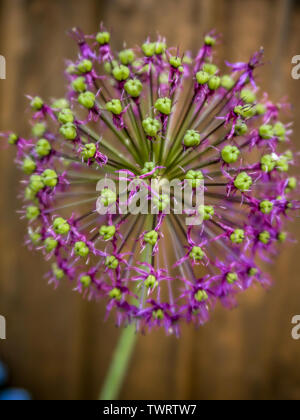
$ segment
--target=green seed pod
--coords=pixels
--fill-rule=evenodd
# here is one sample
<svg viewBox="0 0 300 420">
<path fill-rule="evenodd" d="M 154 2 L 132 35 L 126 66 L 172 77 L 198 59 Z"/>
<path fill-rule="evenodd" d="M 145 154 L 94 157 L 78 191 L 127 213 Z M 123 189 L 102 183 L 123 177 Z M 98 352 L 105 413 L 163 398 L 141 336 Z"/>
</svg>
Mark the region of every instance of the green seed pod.
<svg viewBox="0 0 300 420">
<path fill-rule="evenodd" d="M 159 98 L 155 103 L 155 109 L 157 110 L 161 113 L 165 115 L 169 115 L 171 113 L 172 103 L 171 99 L 166 97 L 162 98 Z"/>
<path fill-rule="evenodd" d="M 188 184 L 193 188 L 196 188 L 200 186 L 202 181 L 204 178 L 202 171 L 189 170 L 186 174 L 185 177 L 186 180 L 188 180 Z"/>
<path fill-rule="evenodd" d="M 99 230 L 99 233 L 102 238 L 107 241 L 107 240 L 111 240 L 114 237 L 116 230 L 115 226 L 111 225 L 107 226 L 103 225 Z"/>
<path fill-rule="evenodd" d="M 194 147 L 199 145 L 200 143 L 200 135 L 197 131 L 193 130 L 188 130 L 185 135 L 183 141 L 184 145 L 187 147 Z"/>
<path fill-rule="evenodd" d="M 198 84 L 202 85 L 206 84 L 209 80 L 211 76 L 210 74 L 205 72 L 201 70 L 196 73 L 196 79 L 198 83 Z"/>
<path fill-rule="evenodd" d="M 137 79 L 131 79 L 127 81 L 124 86 L 125 91 L 132 97 L 135 98 L 139 97 L 142 91 L 143 87 L 142 83 Z"/>
<path fill-rule="evenodd" d="M 125 49 L 119 53 L 119 58 L 122 64 L 125 65 L 131 64 L 135 59 L 135 55 L 132 49 Z"/>
<path fill-rule="evenodd" d="M 158 233 L 154 230 L 153 230 L 144 234 L 144 242 L 148 243 L 153 246 L 155 245 L 158 239 Z"/>
<path fill-rule="evenodd" d="M 121 114 L 123 110 L 121 102 L 119 99 L 113 99 L 109 102 L 107 102 L 105 106 L 106 110 L 116 115 L 120 115 Z"/>
<path fill-rule="evenodd" d="M 273 203 L 268 200 L 265 200 L 260 203 L 260 211 L 264 214 L 268 214 L 272 211 L 273 207 Z"/>
<path fill-rule="evenodd" d="M 23 162 L 22 168 L 24 172 L 27 175 L 31 175 L 34 171 L 35 173 L 36 168 L 36 164 L 34 160 L 29 157 L 26 157 Z"/>
<path fill-rule="evenodd" d="M 156 119 L 155 119 L 148 117 L 148 118 L 142 121 L 142 125 L 145 132 L 148 136 L 152 137 L 156 137 L 158 133 L 161 129 L 161 122 Z"/>
<path fill-rule="evenodd" d="M 130 76 L 130 72 L 128 67 L 123 65 L 118 65 L 120 66 L 115 66 L 112 71 L 112 74 L 117 81 L 125 81 Z"/>
<path fill-rule="evenodd" d="M 235 146 L 227 145 L 222 150 L 221 155 L 223 160 L 228 164 L 235 163 L 238 159 L 240 155 L 240 153 L 239 149 Z"/>
<path fill-rule="evenodd" d="M 245 172 L 241 172 L 235 179 L 234 184 L 234 186 L 238 189 L 243 192 L 249 189 L 251 186 L 253 182 L 251 177 Z"/>
<path fill-rule="evenodd" d="M 194 246 L 190 252 L 189 255 L 190 258 L 195 260 L 197 261 L 201 261 L 204 257 L 205 255 L 201 247 L 197 246 Z"/>
<path fill-rule="evenodd" d="M 84 107 L 88 109 L 90 109 L 94 107 L 95 103 L 95 95 L 93 92 L 87 91 L 85 92 L 80 94 L 78 98 L 78 103 L 82 105 Z"/>
<path fill-rule="evenodd" d="M 74 115 L 70 108 L 64 108 L 64 109 L 60 111 L 58 115 L 58 119 L 61 124 L 72 123 L 74 122 Z"/>
<path fill-rule="evenodd" d="M 232 243 L 236 244 L 240 244 L 244 241 L 245 237 L 245 233 L 244 230 L 240 229 L 236 229 L 230 236 L 230 239 Z"/>
<path fill-rule="evenodd" d="M 106 31 L 101 32 L 97 33 L 96 37 L 96 41 L 101 45 L 108 44 L 110 41 L 110 33 Z"/>
<path fill-rule="evenodd" d="M 53 188 L 57 185 L 58 181 L 58 176 L 56 172 L 54 170 L 50 169 L 46 169 L 42 174 L 42 178 L 45 186 L 47 186 Z"/>
<path fill-rule="evenodd" d="M 75 139 L 77 136 L 77 130 L 75 124 L 71 123 L 66 123 L 60 127 L 60 132 L 63 137 L 68 140 L 75 140 Z"/>
<path fill-rule="evenodd" d="M 93 67 L 93 63 L 89 60 L 88 59 L 84 59 L 77 65 L 77 69 L 78 69 L 80 73 L 87 73 L 91 71 Z"/>
</svg>

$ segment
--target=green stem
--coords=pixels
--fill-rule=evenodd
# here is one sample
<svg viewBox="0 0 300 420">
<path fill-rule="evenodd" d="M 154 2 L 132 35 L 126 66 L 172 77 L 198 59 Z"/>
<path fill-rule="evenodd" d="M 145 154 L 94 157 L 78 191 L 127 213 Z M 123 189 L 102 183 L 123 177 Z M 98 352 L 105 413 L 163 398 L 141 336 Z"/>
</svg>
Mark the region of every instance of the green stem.
<svg viewBox="0 0 300 420">
<path fill-rule="evenodd" d="M 123 330 L 116 349 L 114 353 L 112 361 L 106 378 L 102 389 L 100 395 L 100 400 L 113 400 L 117 399 L 120 390 L 128 367 L 137 337 L 135 324 L 131 324 Z"/>
</svg>

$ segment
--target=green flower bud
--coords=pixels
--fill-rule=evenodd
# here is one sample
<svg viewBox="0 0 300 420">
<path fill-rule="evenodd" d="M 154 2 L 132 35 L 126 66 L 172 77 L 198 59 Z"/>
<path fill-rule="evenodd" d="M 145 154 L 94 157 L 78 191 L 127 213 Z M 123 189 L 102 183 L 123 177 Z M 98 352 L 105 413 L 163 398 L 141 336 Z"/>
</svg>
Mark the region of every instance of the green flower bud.
<svg viewBox="0 0 300 420">
<path fill-rule="evenodd" d="M 256 100 L 256 96 L 254 92 L 248 89 L 243 89 L 240 94 L 241 99 L 246 103 L 251 103 L 251 104 L 255 102 Z"/>
<path fill-rule="evenodd" d="M 93 67 L 93 63 L 89 60 L 88 59 L 84 59 L 77 65 L 77 69 L 78 69 L 80 73 L 87 73 L 91 71 Z"/>
<path fill-rule="evenodd" d="M 292 162 L 294 157 L 293 154 L 293 152 L 289 150 L 288 150 L 282 155 L 285 156 L 288 161 L 288 162 Z"/>
<path fill-rule="evenodd" d="M 202 249 L 202 248 L 198 246 L 194 246 L 190 252 L 189 255 L 190 258 L 195 260 L 198 261 L 202 260 L 204 258 L 205 254 Z"/>
<path fill-rule="evenodd" d="M 16 144 L 19 138 L 15 133 L 11 133 L 8 138 L 8 142 L 9 144 L 14 145 Z"/>
<path fill-rule="evenodd" d="M 177 56 L 172 56 L 169 58 L 169 62 L 171 66 L 175 68 L 179 68 L 181 66 L 182 62 L 181 58 Z"/>
<path fill-rule="evenodd" d="M 152 246 L 154 246 L 156 243 L 158 239 L 158 233 L 154 230 L 150 231 L 145 233 L 143 238 L 144 242 L 148 243 Z"/>
<path fill-rule="evenodd" d="M 200 143 L 200 135 L 197 131 L 193 130 L 188 130 L 185 135 L 183 141 L 184 145 L 187 147 L 194 147 L 199 145 Z"/>
<path fill-rule="evenodd" d="M 71 107 L 70 106 L 70 104 L 68 100 L 64 98 L 60 98 L 62 99 L 55 100 L 52 104 L 52 108 L 55 109 L 60 110 Z"/>
<path fill-rule="evenodd" d="M 157 320 L 163 320 L 164 318 L 164 314 L 162 310 L 161 309 L 157 309 L 159 310 L 152 311 L 152 317 Z"/>
<path fill-rule="evenodd" d="M 32 131 L 33 136 L 39 138 L 43 136 L 44 135 L 46 131 L 46 127 L 45 123 L 37 123 L 33 126 Z"/>
<path fill-rule="evenodd" d="M 165 43 L 163 42 L 156 42 L 155 47 L 155 54 L 160 55 L 164 53 L 167 47 Z"/>
<path fill-rule="evenodd" d="M 30 177 L 30 181 L 29 186 L 32 191 L 36 193 L 37 193 L 44 188 L 44 183 L 42 177 L 39 175 L 33 175 Z"/>
<path fill-rule="evenodd" d="M 245 233 L 244 230 L 240 229 L 237 229 L 231 234 L 230 239 L 234 244 L 240 244 L 244 241 L 245 237 Z"/>
<path fill-rule="evenodd" d="M 108 226 L 104 225 L 99 229 L 99 233 L 102 238 L 107 241 L 108 240 L 112 239 L 114 237 L 116 230 L 115 226 L 114 225 L 110 225 Z"/>
<path fill-rule="evenodd" d="M 40 244 L 41 240 L 41 234 L 37 232 L 33 232 L 29 230 L 29 236 L 32 243 L 32 244 L 36 246 Z"/>
<path fill-rule="evenodd" d="M 109 102 L 107 102 L 105 106 L 106 110 L 116 115 L 120 115 L 122 113 L 123 109 L 121 103 L 122 102 L 118 99 L 113 99 Z"/>
<path fill-rule="evenodd" d="M 26 216 L 28 220 L 33 220 L 37 219 L 40 215 L 40 211 L 38 207 L 34 206 L 28 206 L 26 210 Z"/>
<path fill-rule="evenodd" d="M 25 174 L 27 175 L 31 175 L 36 169 L 36 164 L 33 159 L 29 158 L 31 157 L 26 157 L 23 162 L 22 168 Z"/>
<path fill-rule="evenodd" d="M 256 111 L 258 115 L 263 115 L 265 114 L 267 109 L 265 105 L 263 104 L 257 104 L 256 107 Z"/>
<path fill-rule="evenodd" d="M 154 55 L 156 51 L 156 43 L 148 42 L 147 42 L 142 45 L 142 50 L 145 56 L 150 57 Z"/>
<path fill-rule="evenodd" d="M 143 175 L 153 171 L 155 167 L 155 163 L 153 162 L 145 162 L 143 169 L 141 170 L 141 174 Z M 155 173 L 151 176 L 155 176 L 158 172 L 159 171 L 155 171 Z"/>
<path fill-rule="evenodd" d="M 185 178 L 187 181 L 188 179 L 188 183 L 192 188 L 196 188 L 200 186 L 202 181 L 204 178 L 202 171 L 199 170 L 199 171 L 190 170 L 186 173 Z"/>
<path fill-rule="evenodd" d="M 251 278 L 252 277 L 258 274 L 258 269 L 252 267 L 248 272 L 248 274 Z"/>
<path fill-rule="evenodd" d="M 93 143 L 88 143 L 87 145 L 86 143 L 81 152 L 82 158 L 83 156 L 84 161 L 88 161 L 90 159 L 94 158 L 97 148 L 96 150 L 96 145 Z"/>
<path fill-rule="evenodd" d="M 287 233 L 285 232 L 280 232 L 277 236 L 277 240 L 280 242 L 285 242 L 287 238 Z"/>
<path fill-rule="evenodd" d="M 208 300 L 208 296 L 206 291 L 204 290 L 199 290 L 195 293 L 194 298 L 195 300 L 199 302 L 203 302 Z"/>
<path fill-rule="evenodd" d="M 223 161 L 229 164 L 231 163 L 235 163 L 238 160 L 240 153 L 239 149 L 235 146 L 227 145 L 222 150 L 221 154 Z"/>
<path fill-rule="evenodd" d="M 263 124 L 265 125 L 260 126 L 259 130 L 259 134 L 262 139 L 270 139 L 274 137 L 273 128 L 272 126 L 268 124 Z"/>
<path fill-rule="evenodd" d="M 246 134 L 248 130 L 247 124 L 241 120 L 238 120 L 235 126 L 235 135 L 240 136 L 242 136 Z"/>
<path fill-rule="evenodd" d="M 128 67 L 123 65 L 120 65 L 113 68 L 112 73 L 114 77 L 117 81 L 125 81 L 130 76 L 130 72 Z"/>
<path fill-rule="evenodd" d="M 235 83 L 234 79 L 230 76 L 228 75 L 223 75 L 221 79 L 221 86 L 227 90 L 231 90 L 234 87 Z"/>
<path fill-rule="evenodd" d="M 73 80 L 72 84 L 73 90 L 79 93 L 85 92 L 87 90 L 87 86 L 85 81 L 85 77 L 81 76 Z"/>
<path fill-rule="evenodd" d="M 108 256 L 106 257 L 106 261 L 105 263 L 106 267 L 110 268 L 111 269 L 116 269 L 118 267 L 119 263 L 119 262 L 115 256 Z"/>
<path fill-rule="evenodd" d="M 52 271 L 54 275 L 57 278 L 55 279 L 61 280 L 64 276 L 64 271 L 58 267 L 59 266 L 55 263 L 53 264 L 52 265 Z"/>
<path fill-rule="evenodd" d="M 88 275 L 83 275 L 82 277 L 81 275 L 80 282 L 84 288 L 88 288 L 91 285 L 92 281 L 91 277 Z"/>
<path fill-rule="evenodd" d="M 272 211 L 273 207 L 273 203 L 268 200 L 265 200 L 260 203 L 260 211 L 264 214 L 268 214 Z"/>
<path fill-rule="evenodd" d="M 33 191 L 30 187 L 26 187 L 24 194 L 24 197 L 26 201 L 33 201 L 36 197 L 36 192 Z"/>
<path fill-rule="evenodd" d="M 263 155 L 260 162 L 261 164 L 261 169 L 265 172 L 270 172 L 274 169 L 276 165 L 276 161 L 274 159 L 272 155 Z"/>
<path fill-rule="evenodd" d="M 52 148 L 48 140 L 44 139 L 39 139 L 35 146 L 35 151 L 40 158 L 41 156 L 41 158 L 49 155 L 52 149 Z"/>
<path fill-rule="evenodd" d="M 214 210 L 213 206 L 204 205 L 200 205 L 198 208 L 198 212 L 200 216 L 202 216 L 204 221 L 210 220 L 214 215 Z"/>
<path fill-rule="evenodd" d="M 208 86 L 210 90 L 216 90 L 220 87 L 221 83 L 221 80 L 219 76 L 213 76 L 209 79 L 208 84 Z"/>
<path fill-rule="evenodd" d="M 234 184 L 234 186 L 238 189 L 243 192 L 249 189 L 251 186 L 253 182 L 251 177 L 245 172 L 241 172 L 235 179 Z"/>
<path fill-rule="evenodd" d="M 237 273 L 236 273 L 231 272 L 227 274 L 226 277 L 226 281 L 230 284 L 234 284 L 238 279 L 238 277 Z"/>
<path fill-rule="evenodd" d="M 273 132 L 275 137 L 277 137 L 279 141 L 284 141 L 286 140 L 285 136 L 286 134 L 286 130 L 284 124 L 280 123 L 282 122 L 277 122 L 273 127 Z"/>
<path fill-rule="evenodd" d="M 119 58 L 122 64 L 125 65 L 131 64 L 134 60 L 135 59 L 135 55 L 132 49 L 125 49 L 119 53 Z"/>
<path fill-rule="evenodd" d="M 113 66 L 112 65 L 110 62 L 105 62 L 104 65 L 104 71 L 109 74 L 111 74 Z M 117 63 L 116 64 L 117 66 Z"/>
<path fill-rule="evenodd" d="M 288 193 L 289 192 L 292 190 L 296 189 L 297 185 L 297 179 L 295 177 L 291 177 L 289 178 L 288 179 L 288 183 L 286 188 L 285 191 L 286 192 Z"/>
<path fill-rule="evenodd" d="M 45 186 L 47 186 L 53 188 L 57 185 L 58 181 L 58 176 L 56 172 L 54 170 L 50 169 L 46 169 L 42 174 L 42 178 Z"/>
<path fill-rule="evenodd" d="M 155 103 L 155 109 L 157 110 L 161 113 L 165 115 L 169 115 L 171 113 L 172 103 L 171 99 L 166 97 L 162 98 L 159 98 Z"/>
<path fill-rule="evenodd" d="M 142 121 L 142 125 L 145 132 L 148 136 L 152 137 L 156 137 L 158 133 L 161 129 L 161 122 L 156 119 L 155 119 L 148 117 L 148 118 Z"/>
<path fill-rule="evenodd" d="M 72 109 L 65 108 L 59 112 L 58 117 L 59 122 L 63 124 L 69 123 L 73 123 L 74 119 L 74 116 L 72 111 L 70 110 Z"/>
<path fill-rule="evenodd" d="M 33 109 L 33 110 L 37 111 L 41 110 L 44 104 L 43 100 L 39 97 L 38 96 L 34 97 L 31 101 L 31 106 Z"/>
<path fill-rule="evenodd" d="M 269 232 L 268 231 L 264 231 L 259 234 L 259 241 L 266 245 L 269 243 L 271 236 Z"/>
<path fill-rule="evenodd" d="M 205 72 L 201 70 L 196 73 L 196 79 L 198 83 L 198 84 L 202 85 L 206 84 L 209 80 L 211 76 L 210 74 Z"/>
<path fill-rule="evenodd" d="M 254 106 L 250 104 L 243 106 L 242 109 L 241 116 L 245 119 L 249 119 L 255 116 L 256 114 L 256 106 Z"/>
<path fill-rule="evenodd" d="M 85 108 L 90 109 L 94 107 L 95 103 L 95 96 L 93 92 L 87 91 L 85 92 L 80 94 L 78 98 L 78 103 L 85 107 Z"/>
<path fill-rule="evenodd" d="M 140 96 L 143 86 L 140 80 L 136 79 L 130 79 L 125 83 L 124 88 L 125 90 L 130 96 L 135 98 Z"/>
<path fill-rule="evenodd" d="M 107 207 L 112 204 L 116 202 L 117 197 L 115 192 L 107 188 L 106 188 L 101 191 L 101 201 L 103 205 L 103 206 Z"/>
<path fill-rule="evenodd" d="M 87 245 L 82 241 L 79 241 L 75 243 L 74 248 L 75 255 L 79 256 L 84 258 L 88 256 L 89 252 L 89 249 Z"/>
<path fill-rule="evenodd" d="M 218 72 L 218 68 L 215 64 L 209 63 L 205 63 L 202 68 L 202 70 L 206 73 L 207 73 L 212 76 L 214 75 Z"/>
<path fill-rule="evenodd" d="M 53 224 L 53 228 L 55 232 L 56 233 L 60 235 L 66 235 L 68 234 L 70 230 L 70 226 L 68 222 L 64 219 L 60 217 L 58 217 L 54 219 Z"/>
<path fill-rule="evenodd" d="M 210 46 L 214 46 L 216 42 L 215 38 L 212 37 L 208 35 L 206 35 L 204 39 L 205 45 Z"/>
<path fill-rule="evenodd" d="M 144 283 L 146 287 L 150 289 L 155 288 L 158 284 L 156 277 L 153 275 L 149 275 L 145 281 Z"/>
<path fill-rule="evenodd" d="M 160 212 L 164 211 L 168 206 L 170 202 L 169 196 L 166 194 L 162 194 L 158 197 L 155 196 L 153 199 L 153 202 Z"/>
<path fill-rule="evenodd" d="M 287 158 L 283 155 L 279 157 L 279 158 L 276 162 L 276 169 L 281 172 L 287 172 L 289 169 L 289 164 Z"/>
<path fill-rule="evenodd" d="M 71 123 L 66 123 L 60 127 L 60 132 L 63 137 L 68 140 L 75 140 L 75 139 L 77 136 L 77 130 L 75 124 Z"/>
<path fill-rule="evenodd" d="M 96 41 L 101 45 L 108 44 L 110 41 L 110 33 L 105 31 L 103 32 L 101 32 L 97 33 L 96 37 Z"/>
<path fill-rule="evenodd" d="M 56 249 L 58 245 L 58 241 L 51 237 L 49 237 L 45 239 L 44 244 L 46 252 L 49 253 Z"/>
</svg>

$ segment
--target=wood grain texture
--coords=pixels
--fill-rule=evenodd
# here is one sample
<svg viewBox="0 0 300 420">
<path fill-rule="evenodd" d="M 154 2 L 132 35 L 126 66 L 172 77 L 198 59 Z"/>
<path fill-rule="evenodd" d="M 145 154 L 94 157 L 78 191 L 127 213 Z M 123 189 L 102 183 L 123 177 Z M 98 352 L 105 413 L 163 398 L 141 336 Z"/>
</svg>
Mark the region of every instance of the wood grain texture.
<svg viewBox="0 0 300 420">
<path fill-rule="evenodd" d="M 93 33 L 102 19 L 112 30 L 114 48 L 122 47 L 124 38 L 129 46 L 142 42 L 149 34 L 153 36 L 158 32 L 167 37 L 169 43 L 195 52 L 204 32 L 214 27 L 223 34 L 223 47 L 220 51 L 220 60 L 243 61 L 263 44 L 266 50 L 266 65 L 261 71 L 261 80 L 266 90 L 271 90 L 277 99 L 287 95 L 294 106 L 295 133 L 293 140 L 299 148 L 300 118 L 299 96 L 300 82 L 291 79 L 291 57 L 300 53 L 300 7 L 298 1 L 278 0 L 97 0 L 0 0 L 0 52 L 7 59 L 7 80 L 0 82 L 0 131 L 12 128 L 19 132 L 28 133 L 25 93 L 39 94 L 45 97 L 58 96 L 64 93 L 63 59 L 74 56 L 76 49 L 65 33 L 72 26 L 81 26 L 85 32 Z M 291 317 L 300 312 L 299 245 L 285 247 L 275 263 L 269 269 L 274 279 L 274 287 L 267 293 L 259 288 L 249 291 L 239 298 L 240 308 L 230 312 L 218 307 L 209 324 L 198 330 L 185 326 L 181 338 L 167 337 L 161 331 L 140 337 L 121 395 L 122 399 L 300 399 L 300 343 L 291 339 Z M 8 340 L 0 342 L 0 356 L 11 366 L 13 383 L 24 386 L 31 390 L 36 399 L 81 399 L 96 398 L 118 337 L 118 331 L 111 322 L 103 323 L 104 309 L 100 304 L 84 302 L 65 285 L 54 292 L 43 277 L 46 267 L 40 256 L 34 255 L 23 247 L 25 228 L 15 212 L 21 204 L 17 198 L 19 178 L 12 163 L 13 151 L 1 149 L 0 158 L 1 199 L 0 204 L 0 314 L 7 316 Z M 299 222 L 293 225 L 294 236 L 299 238 Z"/>
</svg>

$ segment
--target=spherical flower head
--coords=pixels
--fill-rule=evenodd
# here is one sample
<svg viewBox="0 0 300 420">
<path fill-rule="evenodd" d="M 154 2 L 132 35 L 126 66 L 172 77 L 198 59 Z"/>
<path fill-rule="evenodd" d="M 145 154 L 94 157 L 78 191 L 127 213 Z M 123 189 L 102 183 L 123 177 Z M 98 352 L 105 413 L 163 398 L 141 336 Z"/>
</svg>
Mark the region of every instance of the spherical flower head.
<svg viewBox="0 0 300 420">
<path fill-rule="evenodd" d="M 150 117 L 148 117 L 142 121 L 142 125 L 145 132 L 148 136 L 152 137 L 156 137 L 158 133 L 161 129 L 162 127 L 160 121 L 157 120 Z"/>
<path fill-rule="evenodd" d="M 270 172 L 275 169 L 276 163 L 276 162 L 273 156 L 268 154 L 263 156 L 262 157 L 260 161 L 261 167 L 261 168 L 263 172 Z"/>
<path fill-rule="evenodd" d="M 184 145 L 187 147 L 194 147 L 199 145 L 200 143 L 200 133 L 194 130 L 188 130 L 185 135 L 183 141 Z"/>
<path fill-rule="evenodd" d="M 49 253 L 53 251 L 57 248 L 58 244 L 58 241 L 55 239 L 51 237 L 49 237 L 45 239 L 44 244 L 46 252 Z"/>
<path fill-rule="evenodd" d="M 152 57 L 156 52 L 156 43 L 148 42 L 147 42 L 142 45 L 142 50 L 145 56 L 150 57 Z"/>
<path fill-rule="evenodd" d="M 96 145 L 93 143 L 87 143 L 89 144 L 85 144 L 81 152 L 82 158 L 83 156 L 84 161 L 88 161 L 90 159 L 94 158 L 97 150 Z"/>
<path fill-rule="evenodd" d="M 201 170 L 190 170 L 186 173 L 185 178 L 187 181 L 188 179 L 188 183 L 192 188 L 196 188 L 200 186 L 204 178 L 203 174 Z"/>
<path fill-rule="evenodd" d="M 274 134 L 272 125 L 268 124 L 263 124 L 265 125 L 260 126 L 259 130 L 259 134 L 261 138 L 266 140 L 270 139 L 274 137 Z"/>
<path fill-rule="evenodd" d="M 271 212 L 273 209 L 273 203 L 271 201 L 267 200 L 263 200 L 260 204 L 260 210 L 263 214 L 267 214 L 271 213 Z"/>
<path fill-rule="evenodd" d="M 32 221 L 38 218 L 40 214 L 40 211 L 38 207 L 36 206 L 28 206 L 26 210 L 26 215 L 27 219 Z"/>
<path fill-rule="evenodd" d="M 58 115 L 58 119 L 61 124 L 73 123 L 74 121 L 74 115 L 71 109 L 67 108 L 65 108 L 61 110 Z"/>
<path fill-rule="evenodd" d="M 255 93 L 251 90 L 245 88 L 245 89 L 242 90 L 240 94 L 241 99 L 246 103 L 250 103 L 251 104 L 255 102 L 256 102 L 256 97 Z"/>
<path fill-rule="evenodd" d="M 245 172 L 240 172 L 242 173 L 238 174 L 234 181 L 234 186 L 239 190 L 242 192 L 249 190 L 253 182 L 252 178 Z"/>
<path fill-rule="evenodd" d="M 123 110 L 121 102 L 119 99 L 113 99 L 109 102 L 107 102 L 105 106 L 107 111 L 108 111 L 116 115 L 120 115 L 121 114 Z"/>
<path fill-rule="evenodd" d="M 44 139 L 40 139 L 36 144 L 35 149 L 35 151 L 40 158 L 41 158 L 45 157 L 49 155 L 52 149 L 52 148 L 48 140 Z"/>
<path fill-rule="evenodd" d="M 236 244 L 240 244 L 244 241 L 245 237 L 245 233 L 243 229 L 235 229 L 233 233 L 230 235 L 230 239 L 232 243 Z"/>
<path fill-rule="evenodd" d="M 43 100 L 39 97 L 37 96 L 32 99 L 30 104 L 33 110 L 37 111 L 41 110 L 44 104 Z"/>
<path fill-rule="evenodd" d="M 54 232 L 60 235 L 66 235 L 68 234 L 70 230 L 70 226 L 68 222 L 63 218 L 62 217 L 58 217 L 54 219 L 53 224 L 53 228 Z"/>
<path fill-rule="evenodd" d="M 170 115 L 172 106 L 172 102 L 170 98 L 166 97 L 162 98 L 159 98 L 155 103 L 155 109 L 161 113 L 162 114 L 166 115 Z"/>
<path fill-rule="evenodd" d="M 248 130 L 247 124 L 243 121 L 242 120 L 238 120 L 235 126 L 235 134 L 238 136 L 242 136 L 246 134 Z"/>
<path fill-rule="evenodd" d="M 143 86 L 140 80 L 136 79 L 131 79 L 127 81 L 126 82 L 124 86 L 125 91 L 132 97 L 135 98 L 139 97 L 142 91 L 143 87 Z"/>
<path fill-rule="evenodd" d="M 32 131 L 33 136 L 37 138 L 43 137 L 46 131 L 46 124 L 41 122 L 39 123 L 37 123 L 33 126 Z"/>
<path fill-rule="evenodd" d="M 196 73 L 196 79 L 198 84 L 200 85 L 204 85 L 208 82 L 211 77 L 212 76 L 208 73 L 202 70 L 201 70 Z"/>
<path fill-rule="evenodd" d="M 128 65 L 132 63 L 135 59 L 135 55 L 133 50 L 131 49 L 126 49 L 122 51 L 120 51 L 119 56 L 119 58 L 122 64 L 127 66 Z"/>
<path fill-rule="evenodd" d="M 90 251 L 89 250 L 88 246 L 82 241 L 79 241 L 74 244 L 74 249 L 75 255 L 79 256 L 83 258 L 87 257 Z"/>
<path fill-rule="evenodd" d="M 90 72 L 92 70 L 93 66 L 93 62 L 87 59 L 83 59 L 77 66 L 77 68 L 79 72 L 84 74 Z"/>
<path fill-rule="evenodd" d="M 153 246 L 157 243 L 158 238 L 158 234 L 155 230 L 151 230 L 151 231 L 145 233 L 143 238 L 144 242 L 145 242 Z"/>
<path fill-rule="evenodd" d="M 86 91 L 87 89 L 87 85 L 85 79 L 85 77 L 81 76 L 73 80 L 72 84 L 72 88 L 73 88 L 75 92 L 82 93 Z"/>
<path fill-rule="evenodd" d="M 59 130 L 61 135 L 67 140 L 75 140 L 77 136 L 77 130 L 75 124 L 71 123 L 67 123 L 63 125 L 62 125 Z"/>
<path fill-rule="evenodd" d="M 102 31 L 104 32 L 98 32 L 96 36 L 96 40 L 100 45 L 104 45 L 109 43 L 110 41 L 110 33 L 106 31 Z"/>
<path fill-rule="evenodd" d="M 193 246 L 192 250 L 190 251 L 189 256 L 190 258 L 196 261 L 200 261 L 204 258 L 205 254 L 201 247 L 197 246 Z"/>
<path fill-rule="evenodd" d="M 106 188 L 102 190 L 100 195 L 101 197 L 101 202 L 105 208 L 116 202 L 117 197 L 115 192 L 110 189 Z"/>
<path fill-rule="evenodd" d="M 237 273 L 233 272 L 229 272 L 226 276 L 226 279 L 227 283 L 232 284 L 233 284 L 238 280 L 238 276 Z"/>
<path fill-rule="evenodd" d="M 42 177 L 44 185 L 48 187 L 53 188 L 58 184 L 58 177 L 57 172 L 51 169 L 47 169 L 42 173 Z"/>
<path fill-rule="evenodd" d="M 235 146 L 227 145 L 222 150 L 221 155 L 224 162 L 228 164 L 235 163 L 238 159 L 240 155 L 240 153 L 239 149 Z"/>
<path fill-rule="evenodd" d="M 273 130 L 274 136 L 278 138 L 278 140 L 284 142 L 286 139 L 286 129 L 283 123 L 279 122 L 278 122 L 273 126 Z"/>
<path fill-rule="evenodd" d="M 158 283 L 156 277 L 153 275 L 149 275 L 146 279 L 144 283 L 145 285 L 148 289 L 152 289 L 156 287 L 157 287 Z"/>
<path fill-rule="evenodd" d="M 99 234 L 103 240 L 107 241 L 112 239 L 114 236 L 116 232 L 116 229 L 114 225 L 108 225 L 110 226 L 102 225 L 100 229 L 99 230 Z"/>
<path fill-rule="evenodd" d="M 119 262 L 115 256 L 108 256 L 106 257 L 105 266 L 108 267 L 110 269 L 115 269 L 119 266 Z"/>
<path fill-rule="evenodd" d="M 114 77 L 117 81 L 125 81 L 130 75 L 130 71 L 128 67 L 123 65 L 118 65 L 113 68 L 112 73 Z"/>
<path fill-rule="evenodd" d="M 215 212 L 214 213 L 214 208 L 213 206 L 205 205 L 200 205 L 198 208 L 198 212 L 200 216 L 202 216 L 205 221 L 209 220 L 213 217 Z"/>
<path fill-rule="evenodd" d="M 266 245 L 269 243 L 271 236 L 269 232 L 268 231 L 264 231 L 258 234 L 260 235 L 258 237 L 260 242 Z"/>
<path fill-rule="evenodd" d="M 23 162 L 22 167 L 23 170 L 26 175 L 30 175 L 35 172 L 36 168 L 36 164 L 34 160 L 32 158 L 28 157 L 26 157 Z"/>
<path fill-rule="evenodd" d="M 204 290 L 198 290 L 194 295 L 194 299 L 198 302 L 200 302 L 198 303 L 204 302 L 208 300 L 208 295 L 206 291 Z"/>
<path fill-rule="evenodd" d="M 208 86 L 211 91 L 214 91 L 218 89 L 221 85 L 221 78 L 218 76 L 215 75 L 211 77 L 208 82 Z"/>
<path fill-rule="evenodd" d="M 86 91 L 86 92 L 81 93 L 78 98 L 78 103 L 82 105 L 84 107 L 88 109 L 90 109 L 94 107 L 95 105 L 95 95 L 94 93 L 90 91 Z"/>
</svg>

